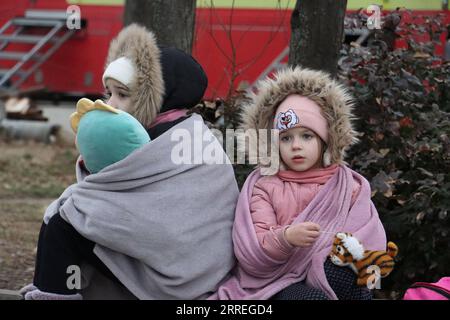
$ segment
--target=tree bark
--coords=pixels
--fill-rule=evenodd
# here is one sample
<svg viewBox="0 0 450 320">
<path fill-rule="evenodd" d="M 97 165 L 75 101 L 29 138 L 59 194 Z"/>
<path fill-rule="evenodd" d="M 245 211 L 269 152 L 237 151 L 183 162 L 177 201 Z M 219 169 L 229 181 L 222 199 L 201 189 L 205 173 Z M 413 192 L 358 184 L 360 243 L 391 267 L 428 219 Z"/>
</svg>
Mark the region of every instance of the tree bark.
<svg viewBox="0 0 450 320">
<path fill-rule="evenodd" d="M 290 44 L 289 65 L 299 65 L 303 67 L 326 71 L 335 76 L 337 72 L 337 63 L 339 58 L 339 54 L 343 40 L 344 22 L 347 0 L 297 0 L 295 8 L 292 13 L 291 20 L 291 29 L 292 31 Z"/>
<path fill-rule="evenodd" d="M 188 53 L 192 53 L 192 49 L 194 34 L 196 4 L 196 0 L 126 0 L 124 10 L 124 27 L 132 23 L 137 23 L 144 26 L 153 31 L 157 38 L 158 43 L 162 45 L 175 47 Z"/>
</svg>

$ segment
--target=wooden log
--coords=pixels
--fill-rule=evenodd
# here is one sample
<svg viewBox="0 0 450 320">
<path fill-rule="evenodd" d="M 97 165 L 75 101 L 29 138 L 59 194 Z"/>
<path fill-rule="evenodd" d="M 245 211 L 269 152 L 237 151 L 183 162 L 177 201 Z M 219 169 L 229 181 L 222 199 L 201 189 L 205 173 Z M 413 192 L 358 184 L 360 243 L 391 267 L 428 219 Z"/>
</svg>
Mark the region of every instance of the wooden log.
<svg viewBox="0 0 450 320">
<path fill-rule="evenodd" d="M 0 300 L 21 300 L 23 299 L 19 292 L 19 291 L 6 290 L 0 289 Z"/>
<path fill-rule="evenodd" d="M 32 98 L 35 96 L 46 92 L 47 90 L 45 86 L 35 86 L 26 89 L 20 90 L 14 90 L 6 88 L 0 88 L 0 99 L 6 100 L 7 99 L 11 97 L 15 97 L 19 98 L 26 97 Z"/>
</svg>

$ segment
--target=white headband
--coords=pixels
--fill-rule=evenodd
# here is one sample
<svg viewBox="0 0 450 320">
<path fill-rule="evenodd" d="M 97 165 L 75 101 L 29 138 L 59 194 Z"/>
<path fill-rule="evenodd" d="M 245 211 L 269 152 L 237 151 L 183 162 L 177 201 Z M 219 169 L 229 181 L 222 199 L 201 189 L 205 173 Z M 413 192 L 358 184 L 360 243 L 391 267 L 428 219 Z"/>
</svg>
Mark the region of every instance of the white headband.
<svg viewBox="0 0 450 320">
<path fill-rule="evenodd" d="M 118 81 L 123 84 L 129 87 L 134 78 L 135 74 L 135 69 L 133 64 L 130 59 L 125 57 L 121 57 L 111 62 L 108 66 L 104 72 L 102 79 L 104 87 L 106 85 L 105 83 L 107 78 L 111 78 Z"/>
</svg>

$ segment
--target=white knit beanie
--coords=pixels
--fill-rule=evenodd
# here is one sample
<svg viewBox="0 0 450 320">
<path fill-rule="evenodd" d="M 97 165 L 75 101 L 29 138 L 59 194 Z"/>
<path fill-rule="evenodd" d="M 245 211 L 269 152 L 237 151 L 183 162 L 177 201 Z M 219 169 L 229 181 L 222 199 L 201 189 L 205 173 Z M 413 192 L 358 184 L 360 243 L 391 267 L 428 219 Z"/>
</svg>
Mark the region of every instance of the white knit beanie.
<svg viewBox="0 0 450 320">
<path fill-rule="evenodd" d="M 129 87 L 133 80 L 136 74 L 135 68 L 131 60 L 125 57 L 120 57 L 110 63 L 104 72 L 102 79 L 104 87 L 105 85 L 106 79 L 111 78 Z"/>
</svg>

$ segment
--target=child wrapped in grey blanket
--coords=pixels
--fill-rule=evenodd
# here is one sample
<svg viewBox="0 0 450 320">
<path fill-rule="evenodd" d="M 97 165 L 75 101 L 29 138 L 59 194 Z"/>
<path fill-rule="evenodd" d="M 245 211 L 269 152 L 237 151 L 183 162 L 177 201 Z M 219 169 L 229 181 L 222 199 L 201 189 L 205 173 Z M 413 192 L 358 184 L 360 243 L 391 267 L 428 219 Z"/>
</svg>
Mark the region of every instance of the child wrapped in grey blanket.
<svg viewBox="0 0 450 320">
<path fill-rule="evenodd" d="M 78 101 L 75 112 L 71 115 L 70 121 L 72 129 L 76 135 L 75 143 L 80 153 L 78 162 L 83 170 L 90 174 L 95 174 L 107 167 L 124 159 L 136 150 L 143 146 L 151 140 L 145 128 L 132 116 L 126 112 L 117 109 L 104 103 L 100 100 L 93 101 L 83 98 Z M 30 300 L 65 299 L 76 299 L 81 298 L 81 294 L 66 294 L 46 292 L 41 291 L 33 284 L 25 287 L 21 291 L 25 299 Z M 38 244 L 38 251 L 51 250 L 51 246 L 44 240 Z M 38 259 L 36 266 L 36 271 L 41 270 L 40 265 L 55 263 L 52 258 L 45 261 Z M 40 282 L 41 277 L 37 274 L 34 278 Z M 65 283 L 56 279 L 52 279 L 51 282 Z M 45 256 L 40 251 L 37 256 Z M 58 278 L 58 273 L 54 276 Z M 43 286 L 48 287 L 48 283 Z M 53 291 L 59 291 L 57 288 Z"/>
<path fill-rule="evenodd" d="M 199 115 L 194 115 L 183 121 L 149 143 L 145 138 L 126 148 L 130 154 L 112 165 L 110 157 L 92 156 L 102 150 L 84 149 L 84 141 L 103 143 L 115 135 L 85 139 L 82 133 L 85 129 L 84 122 L 97 117 L 93 112 L 110 117 L 115 114 L 108 110 L 94 110 L 82 115 L 78 126 L 77 141 L 84 164 L 78 160 L 76 169 L 77 183 L 67 188 L 62 195 L 49 206 L 44 217 L 44 223 L 51 223 L 55 216 L 59 216 L 73 227 L 81 236 L 95 243 L 94 253 L 119 282 L 138 299 L 202 299 L 213 293 L 234 265 L 231 235 L 231 230 L 238 191 L 231 164 L 208 164 L 201 162 L 178 163 L 170 160 L 179 142 L 173 139 L 174 133 L 181 132 L 193 136 L 200 131 L 201 137 L 210 132 Z M 37 288 L 24 294 L 26 299 L 57 299 L 59 294 L 64 298 L 81 298 L 80 290 L 67 291 L 64 280 L 59 282 L 59 291 L 46 289 L 51 285 L 39 287 L 39 281 L 54 283 L 53 279 L 38 275 L 35 279 L 41 279 L 34 284 Z M 215 149 L 223 152 L 222 156 L 226 156 L 219 142 L 214 138 Z M 42 273 L 42 267 L 38 265 L 40 253 L 38 249 L 37 273 Z M 195 152 L 204 152 L 201 148 L 191 154 L 193 160 L 199 156 Z M 59 270 L 60 278 L 68 277 L 65 270 Z M 211 183 L 212 176 L 222 177 Z M 96 286 L 95 281 L 88 284 L 88 288 Z M 192 199 L 185 198 L 187 193 L 193 195 Z M 214 199 L 214 208 L 209 204 Z M 118 138 L 114 138 L 112 149 Z M 92 129 L 91 136 L 98 130 Z M 195 181 L 195 189 L 191 186 Z"/>
</svg>

